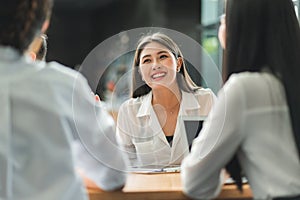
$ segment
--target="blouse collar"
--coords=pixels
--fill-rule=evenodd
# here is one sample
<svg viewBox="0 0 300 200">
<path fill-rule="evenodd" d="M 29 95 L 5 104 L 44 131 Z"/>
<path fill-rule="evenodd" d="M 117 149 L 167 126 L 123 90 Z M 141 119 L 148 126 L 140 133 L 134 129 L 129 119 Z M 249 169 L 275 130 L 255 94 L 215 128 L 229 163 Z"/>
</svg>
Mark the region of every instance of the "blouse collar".
<svg viewBox="0 0 300 200">
<path fill-rule="evenodd" d="M 182 95 L 182 99 L 181 103 L 180 108 L 182 112 L 181 114 L 185 115 L 188 113 L 185 111 L 189 110 L 200 109 L 200 105 L 194 93 L 184 92 L 186 91 L 181 90 Z M 150 109 L 152 105 L 151 103 L 152 101 L 152 91 L 149 92 L 149 93 L 141 97 L 141 105 L 137 113 L 136 117 L 139 117 L 150 116 Z"/>
</svg>

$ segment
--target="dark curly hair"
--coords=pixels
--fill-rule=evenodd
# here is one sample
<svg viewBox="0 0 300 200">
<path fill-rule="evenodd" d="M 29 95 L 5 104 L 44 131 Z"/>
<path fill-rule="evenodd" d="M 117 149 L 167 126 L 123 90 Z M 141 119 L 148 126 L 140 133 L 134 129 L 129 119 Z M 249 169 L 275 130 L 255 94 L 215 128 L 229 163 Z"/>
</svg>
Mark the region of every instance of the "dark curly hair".
<svg viewBox="0 0 300 200">
<path fill-rule="evenodd" d="M 53 1 L 51 0 L 12 0 L 6 1 L 2 0 L 0 10 L 0 45 L 5 46 L 10 46 L 14 48 L 21 54 L 25 51 L 36 36 L 40 34 L 41 29 L 45 20 L 50 18 Z"/>
</svg>

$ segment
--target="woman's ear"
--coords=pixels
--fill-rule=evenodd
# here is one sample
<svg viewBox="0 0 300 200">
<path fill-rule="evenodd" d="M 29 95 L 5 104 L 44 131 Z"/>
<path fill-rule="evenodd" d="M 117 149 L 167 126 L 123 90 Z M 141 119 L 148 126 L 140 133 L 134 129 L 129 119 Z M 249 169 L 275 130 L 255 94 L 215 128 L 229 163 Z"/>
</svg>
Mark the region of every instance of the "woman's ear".
<svg viewBox="0 0 300 200">
<path fill-rule="evenodd" d="M 176 71 L 179 72 L 182 66 L 183 62 L 183 61 L 182 57 L 178 57 L 177 60 L 177 66 Z"/>
</svg>

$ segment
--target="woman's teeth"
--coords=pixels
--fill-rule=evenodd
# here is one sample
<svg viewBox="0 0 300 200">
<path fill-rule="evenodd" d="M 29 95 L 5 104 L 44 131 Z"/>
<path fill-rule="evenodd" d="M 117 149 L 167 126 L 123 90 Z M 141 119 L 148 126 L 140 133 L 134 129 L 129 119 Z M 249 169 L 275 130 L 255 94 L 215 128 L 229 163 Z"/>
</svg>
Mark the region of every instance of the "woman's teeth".
<svg viewBox="0 0 300 200">
<path fill-rule="evenodd" d="M 165 73 L 159 73 L 152 75 L 153 80 L 154 79 L 158 78 L 163 77 L 167 74 Z"/>
</svg>

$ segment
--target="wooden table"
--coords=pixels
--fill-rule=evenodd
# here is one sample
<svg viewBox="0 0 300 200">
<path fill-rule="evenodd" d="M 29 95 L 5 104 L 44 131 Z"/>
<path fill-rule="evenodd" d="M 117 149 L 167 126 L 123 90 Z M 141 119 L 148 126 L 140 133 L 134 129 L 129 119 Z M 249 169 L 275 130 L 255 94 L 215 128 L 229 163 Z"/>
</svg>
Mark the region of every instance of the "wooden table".
<svg viewBox="0 0 300 200">
<path fill-rule="evenodd" d="M 190 199 L 182 193 L 182 188 L 181 184 L 180 173 L 149 174 L 139 174 L 133 173 L 129 175 L 126 184 L 122 191 L 109 192 L 105 192 L 96 187 L 91 183 L 87 181 L 86 182 L 90 200 L 111 200 L 115 199 L 130 200 L 139 200 L 143 199 L 154 200 L 169 200 Z M 224 185 L 222 189 L 221 193 L 217 199 L 219 200 L 223 199 L 224 200 L 232 199 L 247 200 L 252 199 L 252 193 L 248 183 L 243 186 L 244 191 L 242 194 L 237 190 L 235 185 Z"/>
</svg>

